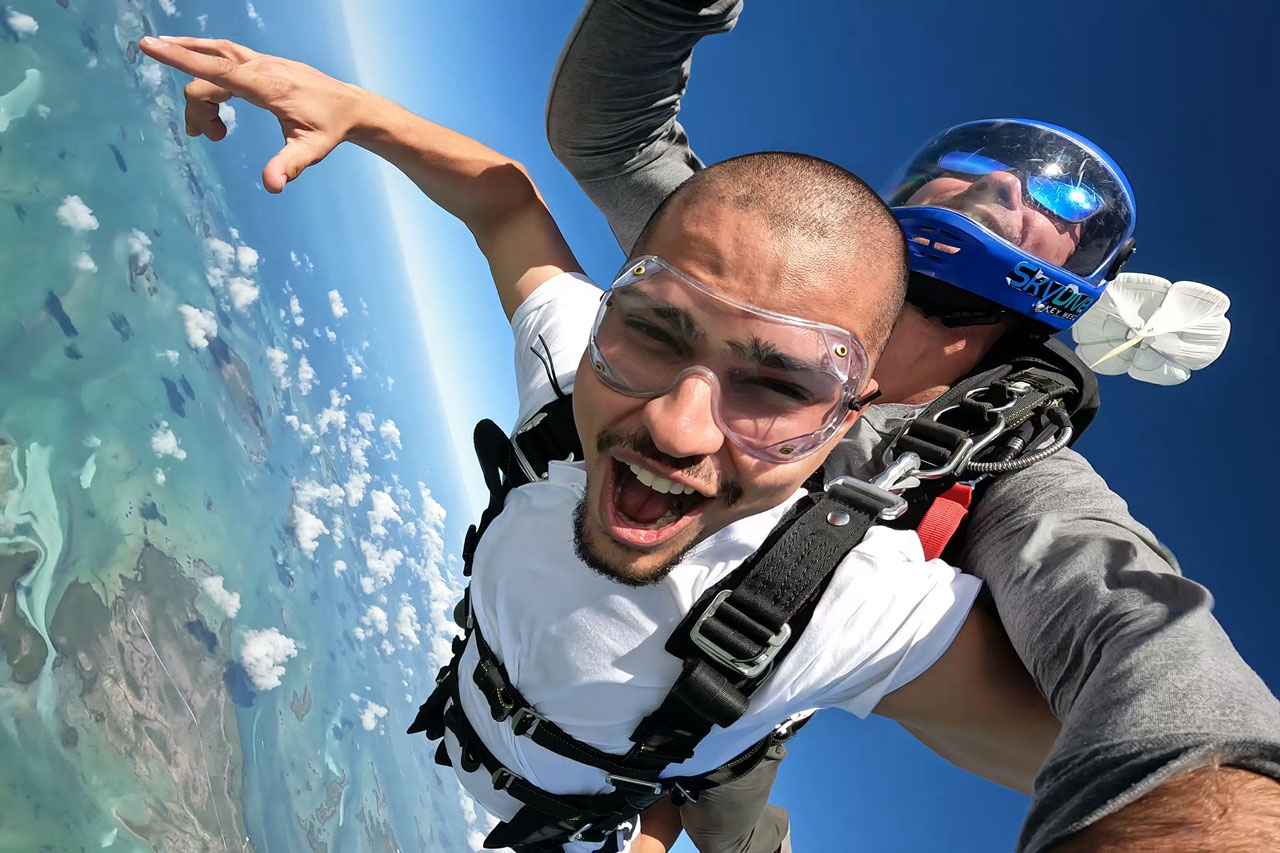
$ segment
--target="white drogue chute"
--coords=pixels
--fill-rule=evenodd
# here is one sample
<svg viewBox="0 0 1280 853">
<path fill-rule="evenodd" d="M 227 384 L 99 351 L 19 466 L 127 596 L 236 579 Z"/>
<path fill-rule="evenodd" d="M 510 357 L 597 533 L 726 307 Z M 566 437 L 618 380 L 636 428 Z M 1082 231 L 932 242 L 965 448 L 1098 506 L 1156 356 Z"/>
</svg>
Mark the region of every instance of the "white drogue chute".
<svg viewBox="0 0 1280 853">
<path fill-rule="evenodd" d="M 1187 381 L 1192 371 L 1206 367 L 1222 354 L 1230 334 L 1230 324 L 1225 315 L 1231 301 L 1224 293 L 1204 284 L 1187 281 L 1172 282 L 1157 276 L 1138 273 L 1121 273 L 1107 288 L 1098 302 L 1071 327 L 1077 354 L 1099 374 L 1112 375 L 1127 373 L 1135 379 L 1159 385 L 1174 385 Z"/>
</svg>

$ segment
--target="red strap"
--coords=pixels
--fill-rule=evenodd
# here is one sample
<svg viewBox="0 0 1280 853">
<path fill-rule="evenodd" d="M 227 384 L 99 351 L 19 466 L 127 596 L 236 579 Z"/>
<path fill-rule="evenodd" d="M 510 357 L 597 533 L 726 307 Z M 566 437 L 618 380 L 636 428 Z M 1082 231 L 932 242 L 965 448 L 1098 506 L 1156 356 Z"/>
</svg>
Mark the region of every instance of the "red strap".
<svg viewBox="0 0 1280 853">
<path fill-rule="evenodd" d="M 931 560 L 940 557 L 963 520 L 968 514 L 973 490 L 970 485 L 957 483 L 934 500 L 918 525 L 917 531 L 926 559 Z"/>
</svg>

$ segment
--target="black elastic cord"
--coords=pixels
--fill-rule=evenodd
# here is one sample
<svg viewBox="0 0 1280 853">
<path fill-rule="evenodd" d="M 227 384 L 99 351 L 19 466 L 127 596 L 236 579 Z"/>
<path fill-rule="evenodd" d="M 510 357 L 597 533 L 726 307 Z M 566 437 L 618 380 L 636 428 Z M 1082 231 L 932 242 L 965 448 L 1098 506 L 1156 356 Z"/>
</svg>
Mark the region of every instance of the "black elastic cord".
<svg viewBox="0 0 1280 853">
<path fill-rule="evenodd" d="M 556 375 L 552 358 L 550 354 L 549 348 L 541 334 L 538 334 L 538 342 L 541 343 L 545 354 L 532 347 L 530 349 L 533 354 L 539 358 L 543 365 L 551 385 L 558 398 L 562 398 L 566 396 L 559 384 Z"/>
</svg>

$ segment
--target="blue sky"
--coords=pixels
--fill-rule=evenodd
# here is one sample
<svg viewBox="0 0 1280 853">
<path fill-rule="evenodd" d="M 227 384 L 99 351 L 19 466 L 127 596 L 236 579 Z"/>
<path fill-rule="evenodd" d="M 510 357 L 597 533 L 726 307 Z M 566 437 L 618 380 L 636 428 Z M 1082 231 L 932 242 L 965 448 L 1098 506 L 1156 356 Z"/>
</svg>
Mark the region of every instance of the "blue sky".
<svg viewBox="0 0 1280 853">
<path fill-rule="evenodd" d="M 1144 521 L 1180 556 L 1185 572 L 1214 591 L 1217 614 L 1245 658 L 1276 691 L 1280 681 L 1272 624 L 1280 583 L 1266 540 L 1275 510 L 1265 449 L 1277 413 L 1269 371 L 1280 355 L 1271 243 L 1280 221 L 1272 201 L 1280 170 L 1273 148 L 1280 135 L 1280 71 L 1272 48 L 1280 11 L 1265 3 L 1033 5 L 1007 0 L 965 6 L 933 0 L 906 4 L 829 2 L 752 4 L 734 33 L 709 39 L 698 52 L 683 119 L 699 154 L 708 162 L 752 150 L 777 148 L 810 152 L 845 165 L 879 187 L 932 132 L 961 121 L 1004 114 L 1040 118 L 1076 129 L 1105 147 L 1126 170 L 1138 195 L 1140 249 L 1129 269 L 1213 284 L 1232 296 L 1233 340 L 1221 360 L 1180 388 L 1154 388 L 1123 377 L 1103 380 L 1103 413 L 1078 446 Z M 552 65 L 579 7 L 575 0 L 493 0 L 484 4 L 338 3 L 321 16 L 312 3 L 262 0 L 263 30 L 237 16 L 210 20 L 210 31 L 322 66 L 512 155 L 528 165 L 587 271 L 606 279 L 623 259 L 602 219 L 550 154 L 543 131 L 543 106 Z M 384 276 L 385 289 L 362 281 L 390 325 L 421 332 L 429 358 L 416 387 L 441 394 L 455 440 L 483 415 L 507 424 L 514 415 L 510 335 L 468 232 L 419 198 L 409 183 L 372 168 L 363 152 L 340 152 L 317 169 L 311 205 L 314 215 L 288 225 L 356 275 Z M 955 771 L 887 722 L 823 714 L 796 742 L 780 778 L 775 800 L 792 810 L 798 849 L 984 851 L 1011 848 L 1026 799 Z M 275 149 L 237 151 L 257 169 Z M 379 240 L 357 244 L 347 238 L 350 226 Z M 407 374 L 422 354 L 411 346 L 401 364 Z M 464 474 L 473 470 L 466 444 L 457 451 Z M 241 117 L 265 139 L 272 126 Z"/>
</svg>

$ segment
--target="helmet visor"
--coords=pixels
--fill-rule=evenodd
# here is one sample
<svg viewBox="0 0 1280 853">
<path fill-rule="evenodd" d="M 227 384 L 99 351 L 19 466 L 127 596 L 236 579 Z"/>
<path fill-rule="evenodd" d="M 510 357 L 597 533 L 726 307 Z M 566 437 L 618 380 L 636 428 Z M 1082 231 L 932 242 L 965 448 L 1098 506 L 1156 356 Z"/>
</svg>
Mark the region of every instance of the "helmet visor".
<svg viewBox="0 0 1280 853">
<path fill-rule="evenodd" d="M 958 211 L 1009 244 L 1089 280 L 1105 272 L 1133 229 L 1133 205 L 1127 184 L 1105 156 L 1078 138 L 1046 126 L 1022 121 L 996 121 L 965 124 L 938 136 L 916 155 L 889 199 L 891 207 L 932 206 Z"/>
</svg>

